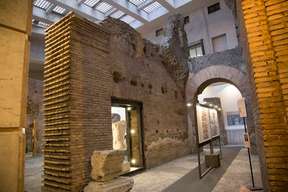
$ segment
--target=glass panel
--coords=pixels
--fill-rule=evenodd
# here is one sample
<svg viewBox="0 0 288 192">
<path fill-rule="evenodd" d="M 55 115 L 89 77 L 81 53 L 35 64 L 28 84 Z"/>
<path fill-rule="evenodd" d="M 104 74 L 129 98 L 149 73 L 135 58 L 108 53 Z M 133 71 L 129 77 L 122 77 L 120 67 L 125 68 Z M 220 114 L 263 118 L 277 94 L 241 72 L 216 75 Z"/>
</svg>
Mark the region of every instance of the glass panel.
<svg viewBox="0 0 288 192">
<path fill-rule="evenodd" d="M 142 4 L 146 1 L 148 0 L 130 0 L 128 1 L 132 3 L 137 6 L 138 6 Z"/>
<path fill-rule="evenodd" d="M 195 48 L 190 48 L 190 57 L 192 58 L 197 57 L 196 50 Z"/>
<path fill-rule="evenodd" d="M 112 10 L 112 5 L 109 4 L 104 2 L 101 2 L 96 8 L 97 10 L 103 13 L 105 13 L 109 11 L 111 8 Z"/>
<path fill-rule="evenodd" d="M 45 0 L 36 0 L 35 2 L 34 0 L 34 5 L 38 7 L 46 10 L 50 5 L 51 5 L 53 4 Z"/>
<path fill-rule="evenodd" d="M 196 48 L 197 56 L 203 56 L 202 48 L 201 45 L 200 46 Z"/>
<path fill-rule="evenodd" d="M 124 16 L 121 20 L 129 24 L 134 21 L 136 20 L 132 17 L 128 15 L 127 15 L 125 16 Z"/>
<path fill-rule="evenodd" d="M 55 12 L 59 14 L 65 14 L 63 13 L 67 10 L 59 6 L 56 6 L 53 10 L 53 12 Z"/>
<path fill-rule="evenodd" d="M 116 13 L 111 14 L 111 18 L 112 17 L 117 19 L 123 16 L 125 14 L 121 11 L 119 10 L 115 12 Z"/>
<path fill-rule="evenodd" d="M 84 3 L 85 4 L 91 7 L 93 7 L 101 0 L 85 0 Z"/>
<path fill-rule="evenodd" d="M 147 12 L 148 13 L 150 13 L 155 10 L 161 7 L 161 4 L 157 3 L 159 2 L 155 2 L 151 4 L 144 8 L 143 10 Z"/>
</svg>

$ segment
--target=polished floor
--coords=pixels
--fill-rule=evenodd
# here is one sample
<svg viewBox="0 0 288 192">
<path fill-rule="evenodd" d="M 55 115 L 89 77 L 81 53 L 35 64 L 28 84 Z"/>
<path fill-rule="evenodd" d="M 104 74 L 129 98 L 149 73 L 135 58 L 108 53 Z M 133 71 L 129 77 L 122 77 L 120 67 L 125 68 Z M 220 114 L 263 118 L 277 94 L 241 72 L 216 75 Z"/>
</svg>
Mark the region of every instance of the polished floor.
<svg viewBox="0 0 288 192">
<path fill-rule="evenodd" d="M 213 170 L 200 180 L 198 174 L 198 170 L 197 155 L 191 155 L 181 158 L 175 160 L 157 167 L 144 171 L 143 172 L 133 176 L 135 184 L 131 192 L 194 192 L 192 191 L 201 192 L 239 192 L 240 186 L 247 186 L 251 185 L 250 173 L 248 157 L 246 149 L 238 147 L 223 147 L 223 157 L 221 161 L 221 167 Z M 36 157 L 26 156 L 25 183 L 25 192 L 41 192 L 41 174 L 43 158 L 41 157 Z M 260 171 L 258 157 L 254 155 L 252 156 L 254 172 L 254 176 L 257 186 L 261 186 Z"/>
</svg>

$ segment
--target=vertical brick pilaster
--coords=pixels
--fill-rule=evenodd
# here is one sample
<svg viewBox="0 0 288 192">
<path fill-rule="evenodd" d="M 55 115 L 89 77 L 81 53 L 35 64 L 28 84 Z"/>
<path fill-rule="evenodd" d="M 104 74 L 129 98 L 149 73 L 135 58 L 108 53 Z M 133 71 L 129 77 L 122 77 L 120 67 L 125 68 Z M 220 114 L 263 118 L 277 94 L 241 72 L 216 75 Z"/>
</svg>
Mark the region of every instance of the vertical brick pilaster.
<svg viewBox="0 0 288 192">
<path fill-rule="evenodd" d="M 248 45 L 249 45 L 250 60 L 257 100 L 258 113 L 256 115 L 258 132 L 258 138 L 263 142 L 264 147 L 260 154 L 264 160 L 263 162 L 264 182 L 268 191 L 285 191 L 288 184 L 288 169 L 287 165 L 288 159 L 288 138 L 287 109 L 288 63 L 288 2 L 284 0 L 242 0 L 242 8 L 247 36 Z"/>
<path fill-rule="evenodd" d="M 89 180 L 90 172 L 90 158 L 93 151 L 97 150 L 112 149 L 111 112 L 111 97 L 112 77 L 110 67 L 107 62 L 108 55 L 109 35 L 99 26 L 77 16 L 71 13 L 55 24 L 48 29 L 45 36 L 45 54 L 44 77 L 44 94 L 45 128 L 44 171 L 44 187 L 45 191 L 71 191 L 75 192 L 82 191 L 84 185 Z"/>
</svg>

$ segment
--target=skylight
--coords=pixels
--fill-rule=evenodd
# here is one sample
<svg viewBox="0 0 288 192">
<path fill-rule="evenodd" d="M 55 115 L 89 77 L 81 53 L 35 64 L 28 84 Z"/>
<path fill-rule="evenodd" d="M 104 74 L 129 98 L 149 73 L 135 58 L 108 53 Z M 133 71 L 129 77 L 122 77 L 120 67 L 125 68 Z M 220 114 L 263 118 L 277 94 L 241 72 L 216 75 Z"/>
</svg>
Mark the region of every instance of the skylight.
<svg viewBox="0 0 288 192">
<path fill-rule="evenodd" d="M 100 0 L 85 0 L 84 3 L 85 4 L 90 7 L 94 7 Z"/>
<path fill-rule="evenodd" d="M 161 4 L 156 1 L 156 2 L 153 3 L 145 7 L 146 8 L 142 9 L 148 13 L 150 13 L 155 10 L 161 7 L 162 7 Z"/>
<path fill-rule="evenodd" d="M 148 0 L 129 0 L 129 2 L 130 2 L 138 7 L 140 5 L 146 2 Z"/>
<path fill-rule="evenodd" d="M 49 25 L 50 24 L 41 21 L 35 20 L 37 19 L 32 19 L 32 24 L 39 27 L 43 28 L 47 28 Z"/>
<path fill-rule="evenodd" d="M 114 13 L 110 15 L 112 17 L 118 19 L 124 15 L 125 13 L 119 10 Z"/>
<path fill-rule="evenodd" d="M 67 10 L 59 6 L 55 6 L 57 7 L 53 8 L 53 12 L 63 15 L 61 14 L 65 14 L 63 13 Z"/>
<path fill-rule="evenodd" d="M 111 9 L 113 8 L 112 5 L 109 4 L 105 2 L 101 2 L 96 8 L 97 10 L 105 14 L 107 12 Z"/>
<path fill-rule="evenodd" d="M 38 7 L 46 10 L 50 5 L 51 5 L 53 4 L 45 0 L 35 0 L 33 4 Z"/>
<path fill-rule="evenodd" d="M 128 15 L 127 15 L 122 18 L 120 19 L 123 21 L 129 24 L 133 22 L 134 20 L 135 22 L 135 18 L 132 17 Z"/>
</svg>

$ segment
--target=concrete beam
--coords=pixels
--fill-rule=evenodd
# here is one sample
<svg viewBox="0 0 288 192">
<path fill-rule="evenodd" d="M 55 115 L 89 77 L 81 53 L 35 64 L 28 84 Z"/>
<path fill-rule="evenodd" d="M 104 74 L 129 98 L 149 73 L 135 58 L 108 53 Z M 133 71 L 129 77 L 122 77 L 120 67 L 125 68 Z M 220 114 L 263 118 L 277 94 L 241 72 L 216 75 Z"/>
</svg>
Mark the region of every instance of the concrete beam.
<svg viewBox="0 0 288 192">
<path fill-rule="evenodd" d="M 169 11 L 171 12 L 175 12 L 175 9 L 171 3 L 173 3 L 173 2 L 172 0 L 170 4 L 167 0 L 157 0 L 157 2 L 158 2 L 165 8 Z"/>
<path fill-rule="evenodd" d="M 120 10 L 125 13 L 133 17 L 139 21 L 143 23 L 147 23 L 149 20 L 149 16 L 145 11 L 139 10 L 138 9 L 134 4 L 127 2 L 129 1 L 123 0 L 102 0 L 108 3 L 119 10 Z"/>
<path fill-rule="evenodd" d="M 53 13 L 46 13 L 46 11 L 42 9 L 35 6 L 33 6 L 33 12 L 32 10 L 33 18 L 34 18 L 40 21 L 50 24 L 52 24 L 56 22 L 61 19 L 61 16 L 58 15 Z"/>
<path fill-rule="evenodd" d="M 84 17 L 90 20 L 95 21 L 102 21 L 104 18 L 105 20 L 105 15 L 102 13 L 90 7 L 80 3 L 80 5 L 78 1 L 72 0 L 48 0 L 52 3 L 60 6 L 70 11 L 72 11 L 79 15 Z"/>
</svg>

